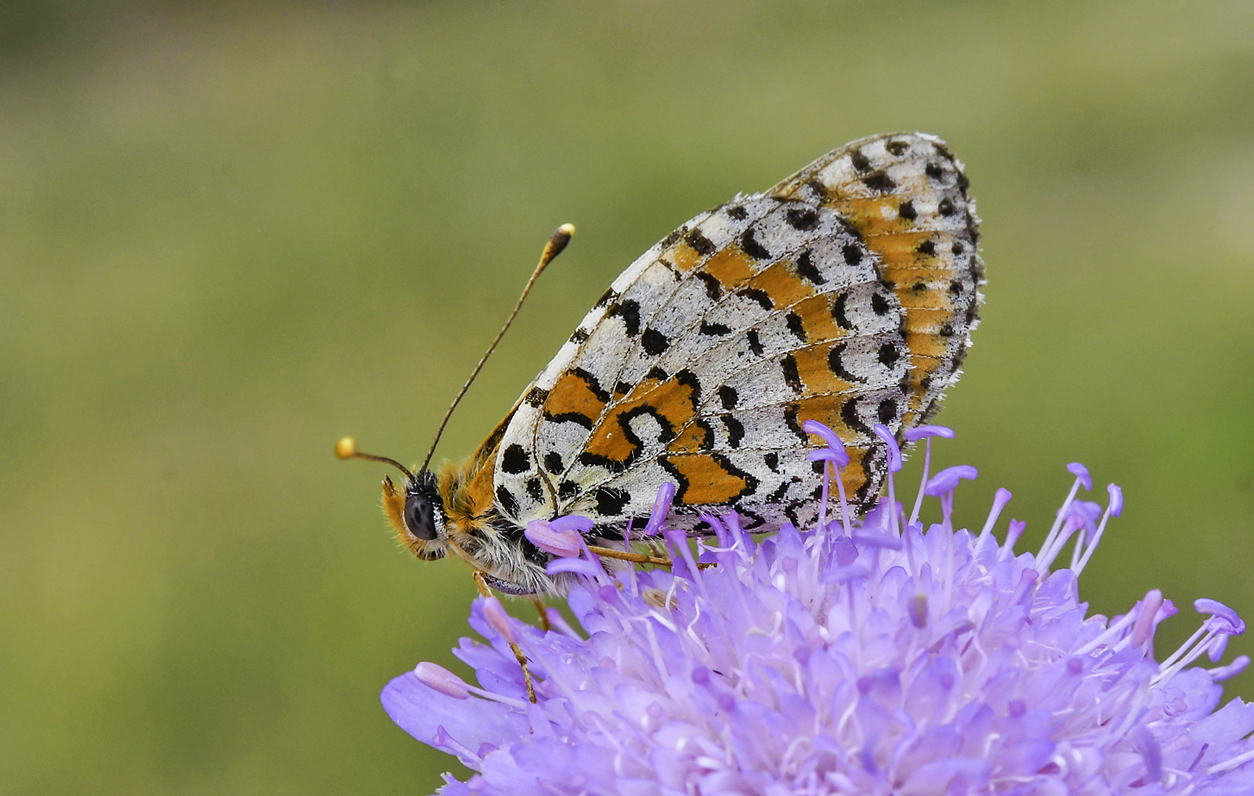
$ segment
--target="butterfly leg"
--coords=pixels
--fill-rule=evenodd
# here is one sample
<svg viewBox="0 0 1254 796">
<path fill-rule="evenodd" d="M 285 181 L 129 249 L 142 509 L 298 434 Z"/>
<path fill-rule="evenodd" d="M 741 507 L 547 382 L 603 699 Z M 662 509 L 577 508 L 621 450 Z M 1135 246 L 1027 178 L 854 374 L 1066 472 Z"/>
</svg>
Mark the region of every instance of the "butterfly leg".
<svg viewBox="0 0 1254 796">
<path fill-rule="evenodd" d="M 533 704 L 537 702 L 532 678 L 528 666 L 528 660 L 518 644 L 514 642 L 508 642 L 523 672 L 528 699 Z M 485 597 L 493 596 L 491 589 L 488 585 L 481 570 L 474 570 L 474 578 L 480 594 Z"/>
<path fill-rule="evenodd" d="M 589 551 L 599 556 L 642 564 L 650 564 L 669 567 L 672 562 L 668 558 L 597 546 L 589 546 Z"/>
<path fill-rule="evenodd" d="M 548 632 L 552 630 L 552 626 L 548 618 L 547 607 L 539 597 L 532 597 L 533 602 L 537 609 L 540 617 L 541 626 L 543 631 Z"/>
<path fill-rule="evenodd" d="M 614 559 L 629 561 L 635 563 L 669 567 L 673 564 L 670 558 L 656 556 L 596 546 L 589 546 L 588 550 L 596 555 Z M 715 563 L 705 562 L 697 564 L 699 568 L 703 569 L 715 566 Z"/>
</svg>

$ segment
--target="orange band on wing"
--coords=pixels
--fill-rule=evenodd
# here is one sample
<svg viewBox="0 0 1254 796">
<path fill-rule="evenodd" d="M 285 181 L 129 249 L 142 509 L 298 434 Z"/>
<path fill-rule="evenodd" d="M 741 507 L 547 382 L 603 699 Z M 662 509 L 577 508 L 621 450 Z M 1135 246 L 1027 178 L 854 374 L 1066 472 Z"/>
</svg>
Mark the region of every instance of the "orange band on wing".
<svg viewBox="0 0 1254 796">
<path fill-rule="evenodd" d="M 731 289 L 752 277 L 752 267 L 750 258 L 741 250 L 734 246 L 730 246 L 713 255 L 706 263 L 703 270 L 716 278 L 724 289 Z"/>
<path fill-rule="evenodd" d="M 757 479 L 733 465 L 724 457 L 714 454 L 665 455 L 658 462 L 679 482 L 675 500 L 682 505 L 712 505 L 725 504 L 752 493 L 756 489 Z"/>
<path fill-rule="evenodd" d="M 592 376 L 579 369 L 574 369 L 563 374 L 550 391 L 545 402 L 545 416 L 549 419 L 557 421 L 573 421 L 590 428 L 600 417 L 608 401 L 609 397 Z"/>
<path fill-rule="evenodd" d="M 624 466 L 636 460 L 644 445 L 655 440 L 640 440 L 630 424 L 638 416 L 648 414 L 658 423 L 660 438 L 655 442 L 668 442 L 696 416 L 698 386 L 689 373 L 686 378 L 682 372 L 660 382 L 650 379 L 637 386 L 624 401 L 613 407 L 594 430 L 580 456 L 581 461 L 609 466 Z"/>
<path fill-rule="evenodd" d="M 793 355 L 797 366 L 797 372 L 804 386 L 806 394 L 825 394 L 846 392 L 855 388 L 855 384 L 838 376 L 833 372 L 831 362 L 831 353 L 834 346 L 820 345 L 794 351 Z"/>
<path fill-rule="evenodd" d="M 775 307 L 785 307 L 790 306 L 814 294 L 813 287 L 790 270 L 787 263 L 781 261 L 770 265 L 748 281 L 748 287 L 763 291 L 768 295 Z"/>
</svg>

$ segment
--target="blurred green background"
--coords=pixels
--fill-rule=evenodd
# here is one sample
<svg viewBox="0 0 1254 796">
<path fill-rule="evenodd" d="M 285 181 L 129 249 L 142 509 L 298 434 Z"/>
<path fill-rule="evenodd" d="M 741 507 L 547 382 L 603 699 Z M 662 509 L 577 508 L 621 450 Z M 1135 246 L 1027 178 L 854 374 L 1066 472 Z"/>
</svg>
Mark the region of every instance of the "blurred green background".
<svg viewBox="0 0 1254 796">
<path fill-rule="evenodd" d="M 958 494 L 960 519 L 978 525 L 996 486 L 1016 492 L 1007 514 L 1030 521 L 1024 550 L 1038 544 L 1070 482 L 1064 464 L 1083 460 L 1100 484 L 1121 483 L 1128 503 L 1081 582 L 1095 612 L 1120 613 L 1154 586 L 1183 608 L 1159 633 L 1163 654 L 1198 626 L 1192 599 L 1215 596 L 1254 619 L 1254 418 L 1254 3 L 618 3 L 235 4 L 190 11 L 175 3 L 6 3 L 0 15 L 0 743 L 2 793 L 429 793 L 453 761 L 416 743 L 388 721 L 376 698 L 385 681 L 426 658 L 461 670 L 448 652 L 464 629 L 474 585 L 458 563 L 418 564 L 394 546 L 377 506 L 380 465 L 336 462 L 331 445 L 348 432 L 368 451 L 419 461 L 442 412 L 504 317 L 553 227 L 569 220 L 580 228 L 454 419 L 440 451 L 451 458 L 470 452 L 622 268 L 681 222 L 740 191 L 761 191 L 829 149 L 876 131 L 923 130 L 943 136 L 966 163 L 983 222 L 987 307 L 963 378 L 939 418 L 959 433 L 937 450 L 940 464 L 975 463 L 982 478 Z M 1254 674 L 1229 682 L 1226 694 L 1254 698 Z M 1227 658 L 1254 650 L 1238 638 Z"/>
</svg>

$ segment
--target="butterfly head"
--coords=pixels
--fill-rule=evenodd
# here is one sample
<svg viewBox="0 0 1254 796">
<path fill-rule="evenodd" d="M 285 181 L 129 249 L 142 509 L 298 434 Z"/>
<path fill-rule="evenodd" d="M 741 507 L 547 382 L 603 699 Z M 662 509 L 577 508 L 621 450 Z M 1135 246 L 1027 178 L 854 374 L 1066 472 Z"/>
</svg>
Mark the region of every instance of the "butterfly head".
<svg viewBox="0 0 1254 796">
<path fill-rule="evenodd" d="M 406 476 L 404 487 L 399 489 L 389 476 L 383 479 L 383 507 L 399 541 L 417 557 L 430 560 L 444 557 L 447 545 L 446 518 L 435 475 L 424 469 L 414 473 L 393 459 L 358 452 L 352 438 L 346 436 L 336 444 L 336 454 L 340 459 L 358 458 L 387 463 L 401 470 Z"/>
<path fill-rule="evenodd" d="M 442 502 L 437 489 L 437 480 L 434 474 L 424 470 L 407 480 L 403 490 L 396 487 L 388 476 L 383 479 L 383 503 L 385 511 L 401 543 L 419 558 L 428 559 L 442 558 L 445 554 L 446 538 L 446 519 Z"/>
</svg>

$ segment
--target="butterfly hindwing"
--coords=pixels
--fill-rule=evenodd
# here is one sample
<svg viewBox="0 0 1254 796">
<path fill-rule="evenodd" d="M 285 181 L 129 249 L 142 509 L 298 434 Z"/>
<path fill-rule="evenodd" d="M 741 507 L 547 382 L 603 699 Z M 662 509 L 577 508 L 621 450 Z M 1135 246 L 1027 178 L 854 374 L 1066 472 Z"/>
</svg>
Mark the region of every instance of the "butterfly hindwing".
<svg viewBox="0 0 1254 796">
<path fill-rule="evenodd" d="M 983 282 L 983 264 L 976 251 L 979 235 L 974 200 L 967 195 L 968 182 L 961 165 L 939 138 L 920 134 L 896 134 L 870 137 L 833 151 L 773 188 L 772 195 L 812 199 L 844 215 L 881 262 L 881 280 L 892 287 L 906 310 L 905 333 L 911 352 L 911 402 L 904 419 L 907 426 L 917 425 L 932 415 L 944 389 L 952 382 L 970 344 L 970 333 L 978 321 L 979 287 Z"/>
<path fill-rule="evenodd" d="M 698 527 L 697 513 L 737 508 L 750 526 L 808 522 L 816 511 L 819 479 L 806 453 L 815 443 L 800 429 L 803 420 L 816 419 L 839 432 L 853 458 L 844 480 L 856 504 L 874 501 L 884 474 L 884 450 L 870 428 L 881 421 L 896 434 L 925 420 L 956 373 L 976 320 L 982 267 L 975 251 L 977 222 L 961 168 L 938 139 L 912 133 L 865 139 L 830 153 L 765 194 L 742 196 L 692 220 L 644 254 L 623 273 L 524 395 L 498 447 L 495 474 L 499 506 L 517 521 L 575 513 L 621 529 L 625 517 L 646 515 L 663 480 L 678 484 L 675 509 L 678 524 Z"/>
</svg>

